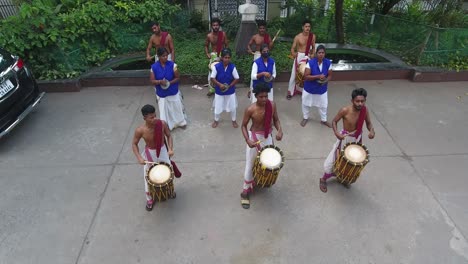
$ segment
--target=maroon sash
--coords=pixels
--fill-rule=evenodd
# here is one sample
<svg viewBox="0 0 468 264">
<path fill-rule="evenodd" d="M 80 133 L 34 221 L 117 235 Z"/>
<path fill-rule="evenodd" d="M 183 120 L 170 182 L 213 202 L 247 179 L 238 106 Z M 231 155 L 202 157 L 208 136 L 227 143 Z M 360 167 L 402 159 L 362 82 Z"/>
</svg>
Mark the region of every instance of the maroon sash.
<svg viewBox="0 0 468 264">
<path fill-rule="evenodd" d="M 271 41 L 269 34 L 265 33 L 264 36 L 264 43 L 269 45 Z"/>
<path fill-rule="evenodd" d="M 362 106 L 361 111 L 360 109 L 359 117 L 357 122 L 357 126 L 355 134 L 355 137 L 356 139 L 359 138 L 360 135 L 361 137 L 363 125 L 366 118 L 367 112 L 367 110 L 365 106 Z M 362 136 L 359 141 L 360 142 L 362 142 Z"/>
<path fill-rule="evenodd" d="M 264 136 L 266 139 L 271 132 L 271 130 L 272 115 L 273 113 L 272 108 L 272 104 L 270 100 L 267 100 L 265 105 L 264 128 Z"/>
<path fill-rule="evenodd" d="M 156 155 L 158 159 L 159 157 L 163 142 L 163 135 L 162 137 L 163 131 L 163 123 L 159 118 L 156 122 L 154 132 L 154 139 L 156 147 Z M 176 177 L 178 178 L 182 176 L 182 175 L 180 171 L 174 161 L 170 160 L 171 164 L 173 168 L 175 176 Z M 164 143 L 165 145 L 167 150 L 169 150 L 165 141 L 164 139 Z"/>
<path fill-rule="evenodd" d="M 305 56 L 308 56 L 310 49 L 311 43 L 312 45 L 313 33 L 311 32 L 310 31 L 309 35 L 306 48 L 305 52 Z"/>
<path fill-rule="evenodd" d="M 169 32 L 161 32 L 161 34 L 160 47 L 165 47 L 166 37 L 167 39 L 168 33 Z"/>
<path fill-rule="evenodd" d="M 217 45 L 216 49 L 217 51 L 219 57 L 220 55 L 224 45 L 224 36 L 223 31 L 218 31 Z"/>
<path fill-rule="evenodd" d="M 163 130 L 163 125 L 162 121 L 158 119 L 156 122 L 154 130 L 154 139 L 156 150 L 156 155 L 158 159 L 160 154 L 163 141 L 163 136 L 162 138 Z"/>
</svg>

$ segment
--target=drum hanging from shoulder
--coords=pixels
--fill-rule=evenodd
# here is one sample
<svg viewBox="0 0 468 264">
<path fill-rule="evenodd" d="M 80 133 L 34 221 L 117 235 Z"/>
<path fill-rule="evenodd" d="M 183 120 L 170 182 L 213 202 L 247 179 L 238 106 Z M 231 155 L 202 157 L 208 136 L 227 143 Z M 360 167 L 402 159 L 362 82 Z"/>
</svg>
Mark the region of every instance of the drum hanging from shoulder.
<svg viewBox="0 0 468 264">
<path fill-rule="evenodd" d="M 174 197 L 174 187 L 173 183 L 174 175 L 174 171 L 170 165 L 164 162 L 160 162 L 152 165 L 148 170 L 145 176 L 145 178 L 148 184 L 150 194 L 154 201 L 161 202 Z"/>
<path fill-rule="evenodd" d="M 272 145 L 267 145 L 262 148 L 258 153 L 255 159 L 253 170 L 253 177 L 255 182 L 257 186 L 262 187 L 269 187 L 275 184 L 278 176 L 281 169 L 284 165 L 284 157 L 283 153 L 279 147 Z"/>
<path fill-rule="evenodd" d="M 337 178 L 339 182 L 349 184 L 356 182 L 361 172 L 369 161 L 369 152 L 366 146 L 360 143 L 350 142 L 345 145 L 343 149 L 339 152 L 338 156 L 334 164 L 333 171 Z"/>
<path fill-rule="evenodd" d="M 296 85 L 302 88 L 304 87 L 304 79 L 305 71 L 308 60 L 307 58 L 304 58 L 298 62 L 296 66 L 296 76 L 295 81 Z"/>
</svg>

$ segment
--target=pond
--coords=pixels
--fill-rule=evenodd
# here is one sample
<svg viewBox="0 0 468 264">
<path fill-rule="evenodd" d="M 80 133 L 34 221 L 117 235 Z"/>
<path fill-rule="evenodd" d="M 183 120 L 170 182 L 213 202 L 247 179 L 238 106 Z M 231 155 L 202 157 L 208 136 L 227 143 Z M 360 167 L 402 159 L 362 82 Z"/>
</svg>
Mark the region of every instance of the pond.
<svg viewBox="0 0 468 264">
<path fill-rule="evenodd" d="M 339 63 L 337 64 L 352 63 L 381 63 L 390 62 L 390 61 L 379 55 L 372 53 L 358 50 L 346 49 L 327 49 L 326 58 L 330 59 L 334 64 Z"/>
<path fill-rule="evenodd" d="M 326 58 L 330 59 L 334 64 L 364 63 L 386 63 L 390 61 L 387 59 L 374 53 L 354 49 L 332 48 L 327 48 Z M 120 63 L 109 66 L 109 69 L 113 71 L 130 70 L 146 70 L 150 69 L 153 62 L 149 62 L 139 56 L 138 58 L 131 58 L 124 60 L 118 62 Z"/>
</svg>

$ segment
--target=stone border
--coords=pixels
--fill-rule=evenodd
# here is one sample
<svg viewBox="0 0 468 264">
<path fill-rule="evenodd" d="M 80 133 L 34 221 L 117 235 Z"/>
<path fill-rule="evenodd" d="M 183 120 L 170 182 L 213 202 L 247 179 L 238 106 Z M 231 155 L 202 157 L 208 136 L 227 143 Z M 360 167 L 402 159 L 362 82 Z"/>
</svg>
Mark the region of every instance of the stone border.
<svg viewBox="0 0 468 264">
<path fill-rule="evenodd" d="M 412 67 L 407 65 L 397 57 L 388 53 L 376 49 L 352 45 L 343 45 L 331 43 L 325 43 L 326 48 L 357 50 L 376 54 L 388 60 L 390 62 L 380 63 L 365 63 L 333 64 L 333 80 L 340 81 L 367 80 L 382 80 L 405 79 L 417 82 L 468 81 L 468 71 L 448 71 L 440 68 L 420 67 Z M 116 71 L 105 71 L 112 65 L 125 61 L 137 58 L 142 58 L 143 54 L 131 54 L 124 57 L 115 58 L 106 62 L 101 66 L 93 69 L 76 79 L 64 80 L 42 81 L 38 81 L 40 88 L 47 92 L 75 92 L 80 91 L 82 87 L 115 86 L 142 86 L 146 85 L 151 86 L 149 79 L 150 70 Z M 201 85 L 207 83 L 207 74 L 201 75 L 181 75 L 180 84 L 196 84 Z M 280 72 L 275 80 L 278 82 L 289 82 L 290 72 Z M 243 82 L 242 75 L 240 81 Z"/>
</svg>

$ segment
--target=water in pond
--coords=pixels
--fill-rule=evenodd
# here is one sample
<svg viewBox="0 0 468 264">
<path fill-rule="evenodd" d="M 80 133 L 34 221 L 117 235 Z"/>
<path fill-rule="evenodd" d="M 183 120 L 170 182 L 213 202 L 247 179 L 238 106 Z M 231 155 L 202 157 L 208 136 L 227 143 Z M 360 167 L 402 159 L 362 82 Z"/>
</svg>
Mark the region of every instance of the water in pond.
<svg viewBox="0 0 468 264">
<path fill-rule="evenodd" d="M 326 54 L 326 58 L 330 59 L 334 63 L 339 63 L 337 64 L 346 63 L 376 63 L 389 62 L 388 60 L 376 54 L 369 53 L 356 50 L 336 49 L 329 49 Z"/>
<path fill-rule="evenodd" d="M 122 70 L 149 70 L 154 62 L 149 62 L 143 59 L 144 60 L 139 60 L 122 63 L 122 64 L 111 67 L 111 69 L 115 71 Z"/>
<path fill-rule="evenodd" d="M 334 64 L 359 63 L 373 63 L 390 62 L 379 55 L 361 51 L 357 50 L 341 49 L 328 49 L 326 54 L 326 58 L 330 59 Z M 145 70 L 150 69 L 153 62 L 149 62 L 143 59 L 144 60 L 140 60 L 125 62 L 121 64 L 110 68 L 115 71 L 122 70 Z"/>
</svg>

